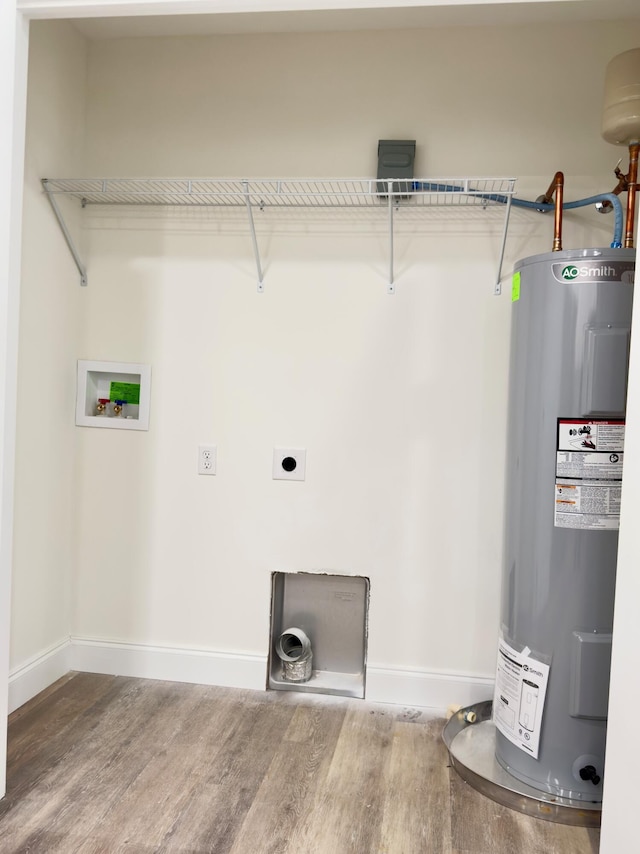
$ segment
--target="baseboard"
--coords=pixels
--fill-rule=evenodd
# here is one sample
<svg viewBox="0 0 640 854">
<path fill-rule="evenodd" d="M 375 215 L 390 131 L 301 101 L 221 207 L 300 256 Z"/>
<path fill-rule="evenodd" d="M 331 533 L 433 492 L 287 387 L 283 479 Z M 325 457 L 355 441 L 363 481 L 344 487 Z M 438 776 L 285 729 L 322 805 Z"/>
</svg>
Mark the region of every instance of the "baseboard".
<svg viewBox="0 0 640 854">
<path fill-rule="evenodd" d="M 9 713 L 14 711 L 67 673 L 72 669 L 70 662 L 71 643 L 67 637 L 34 656 L 10 671 L 8 686 Z"/>
<path fill-rule="evenodd" d="M 181 682 L 260 690 L 264 690 L 266 685 L 267 656 L 240 654 L 183 648 L 165 647 L 71 637 L 71 669 L 79 671 Z"/>
<path fill-rule="evenodd" d="M 72 670 L 123 675 L 136 677 L 264 690 L 267 676 L 267 656 L 226 653 L 203 650 L 161 647 L 77 638 L 71 638 L 71 656 Z M 415 670 L 369 666 L 366 672 L 366 699 L 370 701 L 422 707 L 443 711 L 451 704 L 466 705 L 493 698 L 493 680 L 489 678 Z"/>
<path fill-rule="evenodd" d="M 426 707 L 443 714 L 450 705 L 467 706 L 493 697 L 494 682 L 492 678 L 395 668 L 382 668 L 370 665 L 367 669 L 366 686 L 366 699 L 373 702 L 391 703 L 396 705 Z"/>
<path fill-rule="evenodd" d="M 75 637 L 57 643 L 12 671 L 9 681 L 10 712 L 14 710 L 71 670 L 77 671 L 258 690 L 265 690 L 267 674 L 267 656 L 241 654 L 175 647 L 164 647 Z M 489 678 L 406 669 L 368 666 L 366 678 L 366 700 L 397 705 L 429 708 L 441 713 L 452 704 L 463 706 L 491 698 L 493 694 L 493 680 Z"/>
</svg>

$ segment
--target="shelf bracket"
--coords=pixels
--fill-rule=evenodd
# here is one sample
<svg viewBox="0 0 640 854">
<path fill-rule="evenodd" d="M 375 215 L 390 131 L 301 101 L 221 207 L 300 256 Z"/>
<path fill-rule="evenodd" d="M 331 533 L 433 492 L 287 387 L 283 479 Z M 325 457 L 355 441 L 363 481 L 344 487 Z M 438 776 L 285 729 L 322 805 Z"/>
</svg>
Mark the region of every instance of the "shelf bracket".
<svg viewBox="0 0 640 854">
<path fill-rule="evenodd" d="M 80 274 L 80 282 L 81 286 L 87 286 L 87 278 L 86 267 L 82 262 L 55 198 L 48 186 L 48 179 L 42 179 L 41 182 L 50 204 L 58 222 L 74 261 Z"/>
<path fill-rule="evenodd" d="M 505 251 L 508 230 L 512 199 L 512 194 L 509 194 L 507 198 L 504 225 L 501 248 L 496 281 L 494 288 L 494 295 L 498 296 L 501 295 L 501 285 L 502 269 Z"/>
<path fill-rule="evenodd" d="M 387 293 L 392 295 L 395 294 L 394 269 L 394 231 L 393 208 L 393 181 L 388 181 L 388 200 L 389 222 L 389 284 L 387 288 Z"/>
<path fill-rule="evenodd" d="M 250 229 L 252 242 L 258 277 L 257 291 L 260 293 L 264 292 L 264 284 L 259 252 L 256 235 L 250 195 L 248 181 L 244 180 L 242 182 L 244 190 L 245 203 L 247 208 Z"/>
</svg>

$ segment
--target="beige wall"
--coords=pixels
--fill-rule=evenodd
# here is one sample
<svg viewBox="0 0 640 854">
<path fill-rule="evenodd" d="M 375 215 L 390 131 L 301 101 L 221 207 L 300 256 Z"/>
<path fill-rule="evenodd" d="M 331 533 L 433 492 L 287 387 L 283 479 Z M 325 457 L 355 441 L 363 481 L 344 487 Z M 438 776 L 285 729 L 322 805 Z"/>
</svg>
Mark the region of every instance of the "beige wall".
<svg viewBox="0 0 640 854">
<path fill-rule="evenodd" d="M 61 474 L 76 517 L 45 528 L 50 562 L 27 560 L 30 524 L 28 446 L 23 438 L 17 531 L 23 556 L 17 561 L 16 648 L 23 655 L 43 642 L 26 606 L 39 575 L 47 581 L 67 572 L 69 543 L 77 543 L 69 630 L 78 637 L 266 655 L 271 571 L 322 570 L 369 575 L 371 582 L 369 660 L 372 665 L 480 675 L 493 674 L 500 584 L 506 392 L 510 296 L 492 296 L 502 222 L 491 212 L 474 217 L 448 212 L 398 219 L 396 296 L 387 296 L 385 223 L 343 214 L 257 215 L 259 240 L 265 261 L 265 293 L 258 295 L 248 232 L 242 214 L 110 212 L 85 214 L 83 236 L 90 285 L 83 293 L 50 219 L 33 228 L 51 233 L 61 291 L 72 306 L 62 322 L 81 333 L 56 339 L 64 369 L 60 431 L 66 459 L 78 458 L 77 489 Z M 423 175 L 497 174 L 517 176 L 523 196 L 540 194 L 557 168 L 565 168 L 568 198 L 612 187 L 611 169 L 622 154 L 599 139 L 601 85 L 607 59 L 638 42 L 640 25 L 595 25 L 537 28 L 113 40 L 89 45 L 85 172 L 97 175 L 341 176 L 374 174 L 378 138 L 417 138 L 417 171 Z M 148 433 L 73 428 L 69 364 L 75 357 L 151 363 L 153 369 L 151 427 Z M 537 215 L 515 211 L 505 264 L 550 247 L 551 222 Z M 567 217 L 566 246 L 609 245 L 612 220 L 587 210 Z M 301 484 L 271 481 L 271 452 L 275 445 L 307 447 L 307 481 Z M 218 443 L 218 477 L 195 476 L 197 443 Z M 37 369 L 42 335 L 35 326 L 24 331 L 22 363 Z M 19 410 L 21 431 L 39 404 L 35 394 Z M 27 289 L 42 286 L 42 274 L 29 271 Z M 57 172 L 79 173 L 77 163 L 57 162 Z M 47 469 L 49 503 L 59 469 Z M 52 606 L 60 619 L 66 604 Z"/>
<path fill-rule="evenodd" d="M 89 219 L 91 282 L 86 297 L 84 357 L 150 362 L 153 367 L 152 428 L 147 436 L 80 431 L 79 553 L 74 633 L 83 636 L 247 652 L 267 652 L 269 572 L 320 569 L 371 577 L 370 663 L 487 675 L 493 672 L 500 573 L 509 296 L 492 297 L 492 278 L 498 252 L 500 223 L 489 217 L 472 222 L 446 214 L 399 226 L 397 295 L 386 296 L 384 230 L 369 235 L 361 220 L 258 217 L 267 266 L 265 295 L 258 295 L 245 222 L 191 214 L 159 222 L 121 214 Z M 599 105 L 604 66 L 613 54 L 636 41 L 640 28 L 597 25 L 561 28 L 554 36 L 539 28 L 103 41 L 91 46 L 86 157 L 90 173 L 113 175 L 372 175 L 378 138 L 417 138 L 419 174 L 514 174 L 540 193 L 557 167 L 568 171 L 568 193 L 610 187 L 608 173 L 619 155 L 599 137 Z M 277 483 L 269 477 L 273 445 L 307 447 L 309 476 L 304 484 Z M 548 248 L 551 224 L 518 212 L 510 239 L 509 259 Z M 608 243 L 611 221 L 589 211 L 567 224 L 567 245 Z M 201 441 L 218 442 L 219 474 L 214 481 L 194 476 L 195 450 Z"/>
<path fill-rule="evenodd" d="M 76 465 L 76 431 L 74 425 L 75 375 L 82 299 L 78 275 L 40 185 L 40 178 L 83 171 L 86 70 L 86 42 L 69 24 L 61 23 L 32 24 L 30 53 L 25 176 L 23 246 L 19 352 L 11 661 L 15 668 L 70 635 L 71 581 L 75 561 Z M 70 223 L 73 229 L 78 217 L 70 210 Z"/>
<path fill-rule="evenodd" d="M 88 166 L 92 173 L 105 174 L 193 175 L 312 176 L 369 176 L 374 168 L 378 138 L 416 138 L 419 144 L 416 168 L 420 174 L 546 175 L 563 166 L 571 175 L 593 175 L 595 171 L 610 172 L 617 160 L 616 150 L 600 138 L 601 103 L 605 65 L 613 55 L 636 45 L 638 24 L 595 24 L 496 28 L 492 27 L 395 31 L 108 40 L 91 45 Z"/>
</svg>

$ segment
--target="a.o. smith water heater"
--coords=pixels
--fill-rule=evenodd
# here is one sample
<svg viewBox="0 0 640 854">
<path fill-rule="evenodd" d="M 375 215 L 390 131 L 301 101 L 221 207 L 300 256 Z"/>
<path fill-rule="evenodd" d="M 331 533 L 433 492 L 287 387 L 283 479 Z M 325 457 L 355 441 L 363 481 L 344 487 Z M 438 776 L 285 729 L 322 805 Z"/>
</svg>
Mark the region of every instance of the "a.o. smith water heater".
<svg viewBox="0 0 640 854">
<path fill-rule="evenodd" d="M 558 171 L 544 196 L 522 205 L 541 211 L 555 210 L 553 252 L 524 258 L 515 265 L 512 286 L 512 324 L 501 624 L 493 702 L 485 701 L 453 713 L 443 732 L 453 765 L 471 785 L 503 804 L 548 820 L 595 826 L 599 824 L 603 784 L 618 537 L 624 460 L 625 414 L 635 267 L 634 233 L 640 150 L 640 47 L 617 56 L 607 66 L 602 133 L 608 142 L 629 146 L 629 171 L 626 175 L 616 166 L 617 186 L 609 193 L 568 203 L 564 201 L 564 174 Z M 562 250 L 562 210 L 593 204 L 602 212 L 615 212 L 611 247 Z M 628 197 L 624 223 L 620 196 Z"/>
<path fill-rule="evenodd" d="M 635 260 L 634 249 L 586 249 L 556 252 L 525 258 L 516 265 L 513 283 L 513 324 L 509 398 L 506 542 L 503 585 L 502 624 L 493 712 L 496 729 L 496 759 L 511 775 L 536 788 L 569 799 L 601 801 L 624 439 L 624 423 Z"/>
</svg>

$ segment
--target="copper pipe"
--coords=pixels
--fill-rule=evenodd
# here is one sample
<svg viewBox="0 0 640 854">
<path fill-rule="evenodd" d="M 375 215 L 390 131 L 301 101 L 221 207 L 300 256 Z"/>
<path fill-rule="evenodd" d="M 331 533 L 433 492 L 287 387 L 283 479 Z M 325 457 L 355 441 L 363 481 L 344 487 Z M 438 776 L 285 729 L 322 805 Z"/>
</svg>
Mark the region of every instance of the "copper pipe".
<svg viewBox="0 0 640 854">
<path fill-rule="evenodd" d="M 562 251 L 562 227 L 563 205 L 563 198 L 564 176 L 562 172 L 557 172 L 555 178 L 555 203 L 554 230 L 553 251 Z"/>
<path fill-rule="evenodd" d="M 562 251 L 562 226 L 563 202 L 564 174 L 559 171 L 555 175 L 546 193 L 541 201 L 546 204 L 552 204 L 555 196 L 554 238 L 552 251 Z"/>
<path fill-rule="evenodd" d="M 613 189 L 612 193 L 618 195 L 622 192 L 626 192 L 628 189 L 628 179 L 626 175 L 619 169 L 619 162 L 614 171 L 614 173 L 618 179 L 618 185 Z"/>
<path fill-rule="evenodd" d="M 621 161 L 620 160 L 614 170 L 614 173 L 618 179 L 618 183 L 609 193 L 613 195 L 618 195 L 628 190 L 627 176 L 622 173 L 619 167 Z M 608 200 L 603 200 L 596 205 L 596 208 L 605 213 L 610 212 L 613 208 L 612 202 Z"/>
<path fill-rule="evenodd" d="M 617 185 L 610 191 L 612 195 L 619 195 L 624 192 L 628 192 L 628 177 L 619 169 L 620 160 L 615 168 L 614 172 L 618 180 Z M 600 203 L 600 210 L 607 213 L 613 209 L 613 205 L 609 200 L 605 200 Z"/>
<path fill-rule="evenodd" d="M 552 204 L 554 197 L 554 193 L 557 187 L 559 182 L 563 185 L 564 183 L 564 174 L 561 172 L 556 172 L 553 179 L 548 188 L 541 201 L 546 204 Z"/>
<path fill-rule="evenodd" d="M 634 143 L 629 146 L 629 172 L 627 177 L 628 185 L 627 206 L 625 236 L 624 245 L 625 248 L 634 248 L 635 205 L 638 175 L 638 160 L 640 149 L 640 143 Z"/>
</svg>

